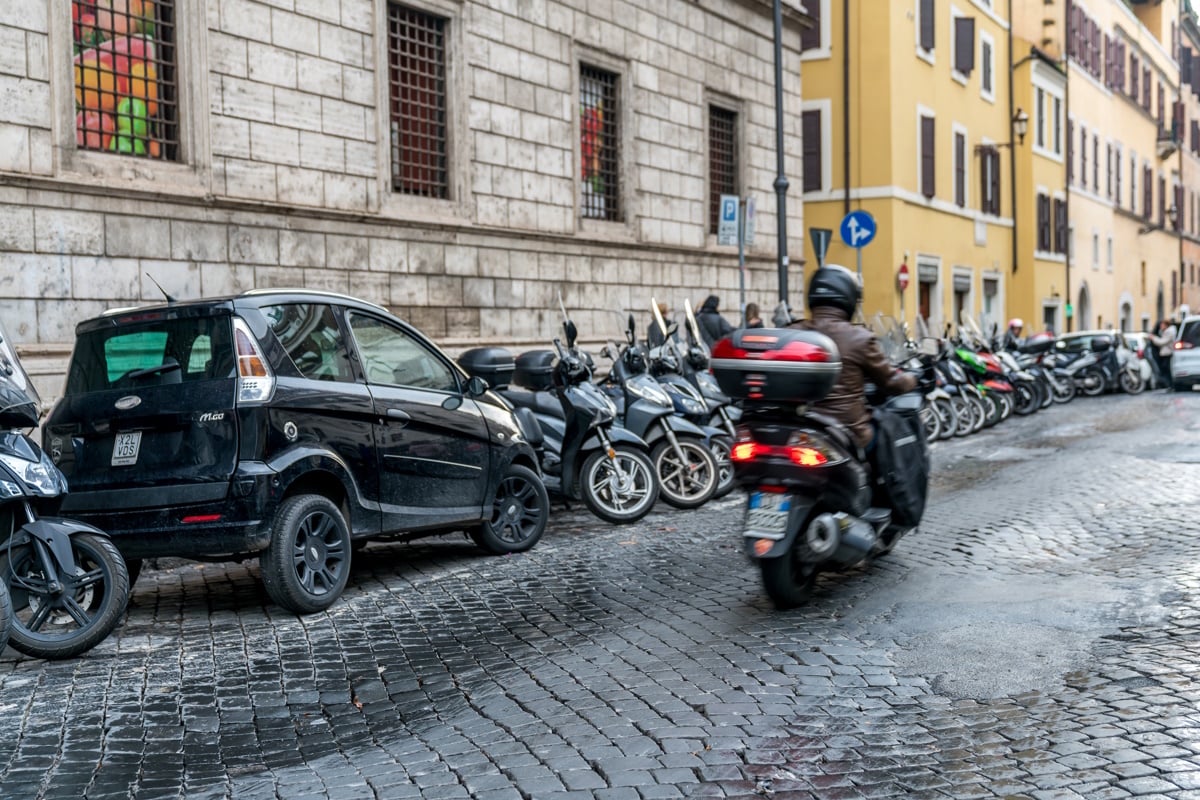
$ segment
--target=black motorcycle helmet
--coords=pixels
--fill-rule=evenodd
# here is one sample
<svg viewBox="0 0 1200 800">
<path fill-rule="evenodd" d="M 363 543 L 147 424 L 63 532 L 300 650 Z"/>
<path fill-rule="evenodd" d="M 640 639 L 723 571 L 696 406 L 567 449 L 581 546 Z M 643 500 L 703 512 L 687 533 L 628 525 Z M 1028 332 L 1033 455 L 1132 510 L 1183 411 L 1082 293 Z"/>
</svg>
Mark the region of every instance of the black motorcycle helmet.
<svg viewBox="0 0 1200 800">
<path fill-rule="evenodd" d="M 819 268 L 813 275 L 808 286 L 807 303 L 809 309 L 824 306 L 834 307 L 844 311 L 849 318 L 853 316 L 861 296 L 861 290 L 856 276 L 848 269 L 839 265 L 829 264 Z"/>
</svg>

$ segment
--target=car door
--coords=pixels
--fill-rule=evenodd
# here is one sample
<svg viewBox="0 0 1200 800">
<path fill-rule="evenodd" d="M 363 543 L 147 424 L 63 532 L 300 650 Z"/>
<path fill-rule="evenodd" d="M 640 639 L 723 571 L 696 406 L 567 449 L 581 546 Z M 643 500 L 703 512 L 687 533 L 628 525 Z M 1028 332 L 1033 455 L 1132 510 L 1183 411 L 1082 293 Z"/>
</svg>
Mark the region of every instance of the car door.
<svg viewBox="0 0 1200 800">
<path fill-rule="evenodd" d="M 489 476 L 490 450 L 487 426 L 475 401 L 463 395 L 459 373 L 414 331 L 382 317 L 352 309 L 347 317 L 359 360 L 374 402 L 381 504 L 385 530 L 410 531 L 480 520 Z"/>
</svg>

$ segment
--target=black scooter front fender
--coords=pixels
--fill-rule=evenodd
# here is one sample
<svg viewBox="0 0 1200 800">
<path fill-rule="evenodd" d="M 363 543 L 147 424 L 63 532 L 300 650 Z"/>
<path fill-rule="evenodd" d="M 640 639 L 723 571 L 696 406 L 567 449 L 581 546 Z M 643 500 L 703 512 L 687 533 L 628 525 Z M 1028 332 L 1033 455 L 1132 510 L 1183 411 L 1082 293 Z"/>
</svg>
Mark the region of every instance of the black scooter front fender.
<svg viewBox="0 0 1200 800">
<path fill-rule="evenodd" d="M 76 576 L 79 568 L 73 557 L 70 536 L 80 533 L 89 533 L 108 538 L 107 534 L 98 528 L 73 519 L 50 517 L 43 517 L 22 525 L 0 549 L 28 544 L 36 540 L 43 543 L 55 561 L 57 570 Z"/>
<path fill-rule="evenodd" d="M 816 498 L 793 494 L 791 496 L 792 505 L 789 511 L 787 531 L 783 538 L 776 540 L 744 533 L 744 543 L 746 555 L 754 561 L 785 557 L 790 557 L 791 551 L 800 532 L 811 515 L 816 503 Z"/>
</svg>

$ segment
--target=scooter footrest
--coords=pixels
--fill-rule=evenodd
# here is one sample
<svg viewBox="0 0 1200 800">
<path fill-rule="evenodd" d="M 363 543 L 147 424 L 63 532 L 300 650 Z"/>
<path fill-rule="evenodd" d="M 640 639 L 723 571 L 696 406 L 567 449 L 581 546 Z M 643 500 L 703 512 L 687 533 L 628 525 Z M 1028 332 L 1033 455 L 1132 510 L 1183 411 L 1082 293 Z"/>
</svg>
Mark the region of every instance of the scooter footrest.
<svg viewBox="0 0 1200 800">
<path fill-rule="evenodd" d="M 890 509 L 877 507 L 871 507 L 860 517 L 878 531 L 890 523 L 891 517 L 891 513 Z"/>
</svg>

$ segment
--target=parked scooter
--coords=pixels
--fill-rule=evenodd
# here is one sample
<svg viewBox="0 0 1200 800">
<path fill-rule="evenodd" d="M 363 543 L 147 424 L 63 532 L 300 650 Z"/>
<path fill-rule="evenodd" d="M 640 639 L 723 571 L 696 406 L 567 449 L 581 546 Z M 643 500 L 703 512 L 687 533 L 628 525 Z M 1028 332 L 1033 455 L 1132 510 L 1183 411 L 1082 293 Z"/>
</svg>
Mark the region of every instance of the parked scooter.
<svg viewBox="0 0 1200 800">
<path fill-rule="evenodd" d="M 567 347 L 555 338 L 555 351 L 537 350 L 524 353 L 515 360 L 507 349 L 495 347 L 477 348 L 466 351 L 457 359 L 468 373 L 488 381 L 493 391 L 511 405 L 528 439 L 539 453 L 545 486 L 549 492 L 565 499 L 582 500 L 592 513 L 609 522 L 619 524 L 637 522 L 652 510 L 660 493 L 646 442 L 615 423 L 616 409 L 611 400 L 591 383 L 591 370 L 586 357 L 576 347 L 577 329 L 564 312 L 563 329 Z"/>
<path fill-rule="evenodd" d="M 41 515 L 41 511 L 53 509 L 67 489 L 66 479 L 45 453 L 24 430 L 38 426 L 41 399 L 22 367 L 7 334 L 0 325 L 0 578 L 11 596 L 11 625 L 8 644 L 24 654 L 47 659 L 75 657 L 99 643 L 117 626 L 128 602 L 129 580 L 125 562 L 116 547 L 102 530 L 75 520 Z M 0 631 L 6 626 L 0 618 Z"/>
<path fill-rule="evenodd" d="M 648 444 L 662 499 L 674 507 L 689 509 L 701 506 L 713 496 L 719 481 L 719 468 L 711 450 L 712 440 L 705 430 L 676 414 L 670 396 L 648 372 L 648 352 L 636 339 L 634 318 L 629 314 L 626 332 L 626 344 L 622 349 L 611 341 L 604 347 L 604 355 L 613 360 L 613 367 L 599 386 L 615 403 L 621 424 Z"/>
<path fill-rule="evenodd" d="M 918 522 L 879 504 L 874 491 L 877 479 L 850 431 L 830 416 L 809 411 L 808 404 L 822 399 L 836 382 L 842 364 L 834 341 L 815 331 L 787 329 L 738 330 L 714 345 L 712 367 L 723 388 L 743 400 L 743 415 L 733 455 L 738 480 L 749 493 L 743 537 L 748 557 L 760 567 L 764 588 L 778 608 L 790 608 L 805 602 L 821 569 L 851 566 L 888 552 Z M 918 415 L 923 398 L 918 391 L 891 398 L 882 406 L 902 416 L 908 434 L 896 443 L 922 478 L 927 477 L 927 447 Z"/>
<path fill-rule="evenodd" d="M 719 476 L 714 498 L 724 497 L 736 487 L 730 457 L 734 434 L 731 427 L 719 427 L 714 424 L 721 421 L 720 410 L 732 401 L 726 396 L 724 404 L 704 397 L 694 383 L 685 374 L 685 357 L 678 335 L 677 325 L 673 322 L 668 323 L 663 319 L 656 300 L 651 298 L 651 310 L 659 329 L 666 332 L 663 345 L 648 349 L 649 371 L 671 398 L 676 414 L 700 427 L 704 432 L 718 466 Z"/>
</svg>

